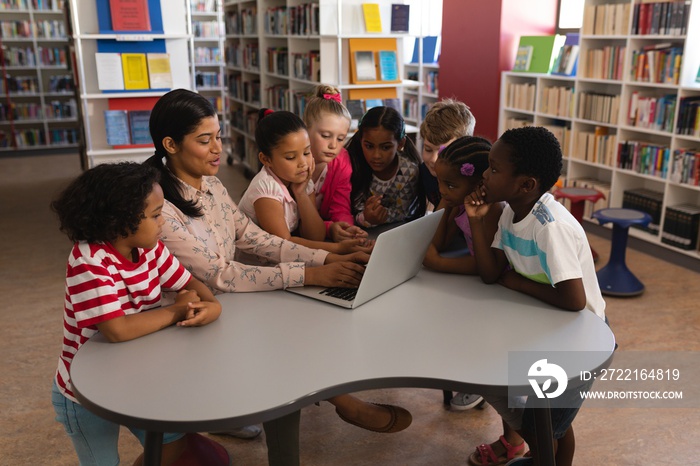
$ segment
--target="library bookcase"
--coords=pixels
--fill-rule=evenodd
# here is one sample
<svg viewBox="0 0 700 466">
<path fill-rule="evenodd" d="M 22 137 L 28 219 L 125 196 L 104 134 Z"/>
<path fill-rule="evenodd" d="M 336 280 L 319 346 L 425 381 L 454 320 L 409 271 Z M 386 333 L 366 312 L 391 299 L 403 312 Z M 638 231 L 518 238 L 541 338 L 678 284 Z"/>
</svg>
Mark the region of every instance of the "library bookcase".
<svg viewBox="0 0 700 466">
<path fill-rule="evenodd" d="M 700 151 L 700 133 L 687 128 L 688 107 L 700 99 L 700 0 L 667 2 L 586 0 L 584 10 L 584 23 L 581 30 L 578 69 L 575 76 L 506 72 L 502 74 L 499 122 L 499 133 L 514 126 L 529 125 L 547 126 L 558 136 L 563 148 L 566 184 L 596 187 L 606 194 L 608 200 L 588 209 L 587 214 L 604 205 L 615 207 L 630 206 L 629 201 L 633 194 L 642 192 L 656 198 L 660 210 L 656 226 L 650 230 L 631 229 L 631 235 L 699 259 L 698 249 L 684 250 L 665 240 L 672 221 L 666 214 L 677 206 L 700 205 L 699 166 L 696 154 Z"/>
<path fill-rule="evenodd" d="M 77 110 L 74 82 L 68 60 L 67 46 L 68 42 L 64 17 L 63 0 L 0 0 L 0 50 L 3 74 L 0 78 L 0 154 L 30 150 L 78 147 L 79 137 Z"/>
</svg>

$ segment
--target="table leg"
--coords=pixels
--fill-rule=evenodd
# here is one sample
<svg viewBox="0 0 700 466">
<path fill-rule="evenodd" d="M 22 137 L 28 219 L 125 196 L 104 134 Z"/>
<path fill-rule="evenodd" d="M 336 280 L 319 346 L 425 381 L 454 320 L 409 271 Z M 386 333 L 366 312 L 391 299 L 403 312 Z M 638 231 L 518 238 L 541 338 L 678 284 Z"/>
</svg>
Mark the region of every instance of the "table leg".
<svg viewBox="0 0 700 466">
<path fill-rule="evenodd" d="M 537 455 L 536 464 L 540 466 L 555 466 L 553 438 L 553 432 L 549 399 L 536 399 L 534 413 L 537 447 Z"/>
<path fill-rule="evenodd" d="M 144 466 L 160 466 L 162 453 L 163 432 L 155 432 L 147 431 L 145 436 L 144 457 Z"/>
</svg>

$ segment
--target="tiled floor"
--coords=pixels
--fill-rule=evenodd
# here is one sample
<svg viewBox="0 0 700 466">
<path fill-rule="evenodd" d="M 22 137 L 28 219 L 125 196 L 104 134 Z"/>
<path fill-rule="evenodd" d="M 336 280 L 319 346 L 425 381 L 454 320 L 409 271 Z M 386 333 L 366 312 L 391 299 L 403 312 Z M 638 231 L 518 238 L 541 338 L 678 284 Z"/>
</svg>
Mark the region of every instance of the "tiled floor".
<svg viewBox="0 0 700 466">
<path fill-rule="evenodd" d="M 58 231 L 56 221 L 48 208 L 49 201 L 80 170 L 76 155 L 0 159 L 0 295 L 3 299 L 0 350 L 4 356 L 0 381 L 0 465 L 77 465 L 70 442 L 54 419 L 48 394 L 61 341 L 61 315 L 64 267 L 70 244 Z M 303 465 L 461 465 L 477 443 L 494 440 L 499 435 L 500 423 L 492 408 L 455 413 L 442 408 L 440 391 L 417 389 L 367 391 L 359 395 L 366 400 L 399 404 L 413 412 L 414 422 L 407 431 L 391 435 L 373 434 L 340 421 L 329 403 L 303 409 L 301 441 Z M 577 445 L 575 465 L 639 465 L 700 464 L 695 442 L 700 430 L 700 400 L 694 400 L 693 408 L 673 409 L 605 408 L 583 408 L 575 422 Z M 700 351 L 699 275 L 635 250 L 628 250 L 627 262 L 648 288 L 643 296 L 630 299 L 607 298 L 607 313 L 622 351 Z M 219 437 L 238 465 L 261 465 L 267 463 L 264 438 L 247 441 Z M 219 173 L 234 198 L 238 198 L 246 185 L 236 169 L 226 166 Z M 119 443 L 124 463 L 129 465 L 139 453 L 139 444 L 125 430 Z M 589 234 L 591 243 L 601 255 L 600 265 L 607 260 L 609 241 Z M 464 354 L 463 358 L 488 358 L 488 347 L 478 354 Z M 464 328 L 464 339 L 483 329 Z"/>
</svg>

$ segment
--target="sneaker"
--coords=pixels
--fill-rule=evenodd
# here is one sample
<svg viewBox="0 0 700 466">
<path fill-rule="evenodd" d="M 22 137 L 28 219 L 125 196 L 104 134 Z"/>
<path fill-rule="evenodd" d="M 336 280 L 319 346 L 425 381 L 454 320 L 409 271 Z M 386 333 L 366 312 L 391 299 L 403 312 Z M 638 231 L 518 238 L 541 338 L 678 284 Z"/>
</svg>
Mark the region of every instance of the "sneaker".
<svg viewBox="0 0 700 466">
<path fill-rule="evenodd" d="M 250 425 L 239 428 L 226 431 L 216 432 L 210 432 L 210 434 L 217 435 L 225 435 L 241 439 L 252 439 L 257 437 L 261 434 L 262 430 L 261 426 L 255 425 Z"/>
<path fill-rule="evenodd" d="M 450 402 L 451 408 L 457 410 L 467 410 L 476 407 L 484 401 L 482 396 L 475 394 L 460 393 L 454 395 Z"/>
</svg>

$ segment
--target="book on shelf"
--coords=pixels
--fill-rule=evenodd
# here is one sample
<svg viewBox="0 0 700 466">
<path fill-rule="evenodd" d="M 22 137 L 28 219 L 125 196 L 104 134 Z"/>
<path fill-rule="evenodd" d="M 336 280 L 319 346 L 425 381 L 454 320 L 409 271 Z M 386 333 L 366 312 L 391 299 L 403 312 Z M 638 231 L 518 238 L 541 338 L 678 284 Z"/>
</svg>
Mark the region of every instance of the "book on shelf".
<svg viewBox="0 0 700 466">
<path fill-rule="evenodd" d="M 114 31 L 151 31 L 151 27 L 148 4 L 148 0 L 109 0 L 110 13 L 111 17 L 112 27 Z"/>
<path fill-rule="evenodd" d="M 149 122 L 151 111 L 149 110 L 133 110 L 128 112 L 131 139 L 131 143 L 135 145 L 151 145 L 152 141 L 149 128 Z"/>
<path fill-rule="evenodd" d="M 97 75 L 98 89 L 102 91 L 116 91 L 125 90 L 121 54 L 117 53 L 95 53 Z"/>
<path fill-rule="evenodd" d="M 571 33 L 566 35 L 566 38 L 564 44 L 561 48 L 552 68 L 552 74 L 571 76 L 575 76 L 577 69 L 579 50 L 579 33 Z"/>
<path fill-rule="evenodd" d="M 371 81 L 375 81 L 377 78 L 375 60 L 373 51 L 357 51 L 354 53 L 355 63 L 355 75 L 354 77 L 356 82 Z"/>
<path fill-rule="evenodd" d="M 666 207 L 663 228 L 661 235 L 661 242 L 674 246 L 684 250 L 695 250 L 698 245 L 698 231 L 700 224 L 700 206 L 689 204 L 682 204 Z"/>
<path fill-rule="evenodd" d="M 384 103 L 382 99 L 378 98 L 371 98 L 365 100 L 365 106 L 367 111 L 371 109 L 372 108 L 380 106 L 384 106 Z"/>
<path fill-rule="evenodd" d="M 441 44 L 441 36 L 427 36 L 415 39 L 411 63 L 419 63 L 420 42 L 422 39 L 422 63 L 427 64 L 431 64 L 438 63 L 440 54 Z"/>
<path fill-rule="evenodd" d="M 392 4 L 391 9 L 391 32 L 409 32 L 409 25 L 410 5 L 406 4 Z"/>
<path fill-rule="evenodd" d="M 383 81 L 398 81 L 398 64 L 396 51 L 392 50 L 382 50 L 378 52 L 379 63 L 380 79 Z"/>
<path fill-rule="evenodd" d="M 520 45 L 517 50 L 514 65 L 511 71 L 516 71 L 527 72 L 530 66 L 534 49 L 532 45 Z"/>
<path fill-rule="evenodd" d="M 535 73 L 550 73 L 555 59 L 566 38 L 564 35 L 548 35 L 544 36 L 520 36 L 519 48 L 525 46 L 533 46 L 532 56 L 528 72 Z"/>
<path fill-rule="evenodd" d="M 125 145 L 131 144 L 128 116 L 128 110 L 104 110 L 105 127 L 107 144 L 112 146 Z"/>
<path fill-rule="evenodd" d="M 378 3 L 363 3 L 362 6 L 364 18 L 364 21 L 366 32 L 381 33 L 382 29 L 380 12 Z"/>
<path fill-rule="evenodd" d="M 389 107 L 394 109 L 401 114 L 402 110 L 401 105 L 401 100 L 398 98 L 387 98 L 383 100 L 384 106 Z"/>
<path fill-rule="evenodd" d="M 170 55 L 167 53 L 147 53 L 146 56 L 147 60 L 149 84 L 151 89 L 172 89 L 173 85 L 173 81 L 170 63 Z"/>
<path fill-rule="evenodd" d="M 121 56 L 124 80 L 124 86 L 125 90 L 142 90 L 149 89 L 149 81 L 147 60 L 145 53 L 122 53 Z"/>
<path fill-rule="evenodd" d="M 658 234 L 660 227 L 662 208 L 664 193 L 644 188 L 625 190 L 623 193 L 623 200 L 622 207 L 625 208 L 637 210 L 648 213 L 652 218 L 651 222 L 645 227 L 638 224 L 632 225 L 633 228 L 641 229 L 653 234 Z"/>
<path fill-rule="evenodd" d="M 345 104 L 353 120 L 357 120 L 361 119 L 365 112 L 364 101 L 361 99 L 347 99 Z"/>
</svg>

